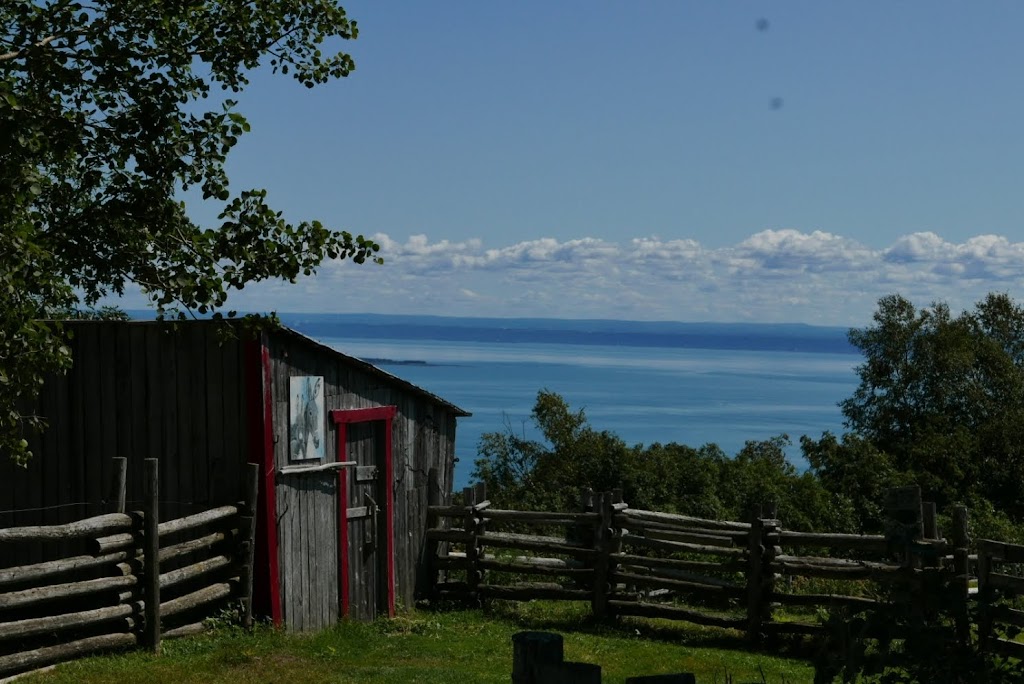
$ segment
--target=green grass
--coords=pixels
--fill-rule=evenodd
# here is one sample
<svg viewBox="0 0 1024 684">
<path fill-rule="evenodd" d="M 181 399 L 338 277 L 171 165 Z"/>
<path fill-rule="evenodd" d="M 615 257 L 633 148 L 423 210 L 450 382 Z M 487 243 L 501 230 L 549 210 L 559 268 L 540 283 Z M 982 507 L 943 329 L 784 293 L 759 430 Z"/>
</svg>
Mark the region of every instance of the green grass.
<svg viewBox="0 0 1024 684">
<path fill-rule="evenodd" d="M 137 681 L 155 684 L 221 683 L 230 684 L 336 682 L 368 683 L 404 682 L 468 684 L 509 681 L 511 670 L 511 636 L 525 629 L 561 632 L 565 640 L 565 659 L 600 664 L 605 682 L 622 682 L 629 676 L 675 672 L 695 672 L 699 683 L 726 682 L 728 674 L 736 682 L 759 682 L 780 683 L 812 682 L 814 669 L 804 661 L 743 650 L 743 640 L 728 632 L 645 620 L 625 620 L 612 627 L 591 622 L 584 611 L 566 604 L 532 603 L 519 606 L 496 605 L 489 610 L 433 612 L 415 610 L 397 618 L 369 623 L 345 623 L 317 635 L 294 635 L 263 627 L 249 634 L 237 629 L 223 629 L 201 636 L 164 643 L 161 657 L 135 652 L 86 659 L 62 665 L 55 670 L 26 679 L 25 683 L 120 684 Z"/>
</svg>

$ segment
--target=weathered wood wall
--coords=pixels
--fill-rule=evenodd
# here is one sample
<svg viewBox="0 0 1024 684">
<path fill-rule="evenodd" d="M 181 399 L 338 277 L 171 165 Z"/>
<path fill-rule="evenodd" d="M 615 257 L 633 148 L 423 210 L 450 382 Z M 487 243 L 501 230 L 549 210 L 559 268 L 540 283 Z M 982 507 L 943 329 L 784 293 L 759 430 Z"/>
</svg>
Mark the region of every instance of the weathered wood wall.
<svg viewBox="0 0 1024 684">
<path fill-rule="evenodd" d="M 396 598 L 399 605 L 412 606 L 418 585 L 422 587 L 426 576 L 422 533 L 425 528 L 430 472 L 437 472 L 437 485 L 446 498 L 452 486 L 456 416 L 465 414 L 449 404 L 360 361 L 343 356 L 301 335 L 282 330 L 269 336 L 272 388 L 275 465 L 278 471 L 297 463 L 289 459 L 289 378 L 293 376 L 323 376 L 324 384 L 325 463 L 337 460 L 337 432 L 326 416 L 330 410 L 397 406 L 392 438 Z M 278 477 L 276 502 L 282 543 L 278 550 L 284 618 L 289 627 L 313 630 L 331 625 L 338 619 L 337 478 L 335 471 Z M 375 563 L 383 563 L 385 552 L 382 514 L 376 530 L 371 530 L 372 518 L 351 521 L 349 555 L 351 597 L 350 616 L 369 619 L 376 615 L 380 602 L 373 600 L 387 590 L 377 584 L 381 572 L 370 572 Z M 383 448 L 383 436 L 376 425 L 358 424 L 349 427 L 349 459 L 364 465 L 380 465 L 376 448 Z M 383 506 L 382 469 L 375 486 L 355 482 L 354 472 L 348 475 L 348 507 L 362 507 L 365 492 Z M 376 548 L 371 554 L 361 546 L 364 539 L 371 540 Z M 312 524 L 322 528 L 317 531 L 308 529 Z"/>
<path fill-rule="evenodd" d="M 242 345 L 238 340 L 224 340 L 213 323 L 186 322 L 173 326 L 151 322 L 79 322 L 66 323 L 72 335 L 69 344 L 77 361 L 68 375 L 48 379 L 37 409 L 51 423 L 48 430 L 31 440 L 36 458 L 25 468 L 18 467 L 0 453 L 0 527 L 62 523 L 103 512 L 110 494 L 112 456 L 128 458 L 127 506 L 130 510 L 142 501 L 142 458 L 160 458 L 161 516 L 168 519 L 234 500 L 248 451 Z M 28 557 L 19 563 L 41 559 Z"/>
</svg>

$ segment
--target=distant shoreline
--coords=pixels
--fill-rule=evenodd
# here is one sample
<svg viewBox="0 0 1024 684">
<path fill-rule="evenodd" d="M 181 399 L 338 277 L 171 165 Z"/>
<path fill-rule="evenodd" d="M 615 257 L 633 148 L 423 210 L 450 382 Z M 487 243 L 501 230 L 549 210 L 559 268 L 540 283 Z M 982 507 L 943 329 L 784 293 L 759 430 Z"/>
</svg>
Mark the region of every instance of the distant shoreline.
<svg viewBox="0 0 1024 684">
<path fill-rule="evenodd" d="M 309 315 L 281 314 L 284 323 L 309 336 L 321 339 L 423 340 L 447 342 L 515 344 L 544 344 L 586 346 L 607 346 L 637 348 L 701 349 L 729 351 L 759 351 L 856 355 L 860 352 L 848 342 L 845 329 L 787 325 L 693 324 L 632 325 L 627 322 L 606 322 L 602 325 L 568 321 L 538 321 L 538 327 L 520 327 L 516 325 L 498 325 L 496 321 L 481 320 L 474 325 L 463 319 L 451 319 L 445 322 L 393 316 Z"/>
<path fill-rule="evenodd" d="M 424 315 L 372 314 L 327 314 L 284 312 L 278 314 L 282 323 L 314 339 L 417 340 L 446 342 L 629 347 L 634 348 L 698 349 L 728 351 L 756 351 L 860 355 L 860 350 L 848 342 L 848 328 L 818 326 L 796 323 L 739 323 L 513 318 L 471 318 Z M 370 362 L 398 366 L 431 365 L 421 360 L 379 358 Z M 133 317 L 152 318 L 152 312 L 128 311 Z"/>
<path fill-rule="evenodd" d="M 379 365 L 420 366 L 428 366 L 439 365 L 437 364 L 431 364 L 424 360 L 412 359 L 400 360 L 385 358 L 378 358 L 366 357 L 360 359 L 373 365 L 381 366 Z"/>
</svg>

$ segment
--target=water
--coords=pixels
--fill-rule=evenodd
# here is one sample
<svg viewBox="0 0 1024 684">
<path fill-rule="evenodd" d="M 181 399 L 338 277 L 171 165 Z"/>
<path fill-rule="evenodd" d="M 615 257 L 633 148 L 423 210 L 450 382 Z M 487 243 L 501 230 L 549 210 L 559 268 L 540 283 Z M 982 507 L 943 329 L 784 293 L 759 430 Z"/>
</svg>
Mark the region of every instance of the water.
<svg viewBox="0 0 1024 684">
<path fill-rule="evenodd" d="M 807 467 L 796 445 L 801 434 L 819 437 L 823 431 L 842 432 L 842 416 L 836 403 L 850 395 L 857 385 L 854 368 L 861 358 L 855 354 L 668 348 L 559 344 L 342 338 L 319 336 L 321 341 L 345 353 L 362 358 L 423 361 L 427 364 L 377 364 L 385 369 L 473 413 L 472 417 L 458 420 L 455 486 L 468 484 L 480 435 L 509 427 L 535 438 L 538 434 L 528 419 L 539 389 L 547 389 L 561 394 L 573 409 L 583 408 L 593 428 L 611 430 L 629 443 L 679 442 L 694 447 L 713 442 L 732 455 L 748 440 L 760 440 L 786 432 L 795 444 L 786 452 L 797 468 Z"/>
</svg>

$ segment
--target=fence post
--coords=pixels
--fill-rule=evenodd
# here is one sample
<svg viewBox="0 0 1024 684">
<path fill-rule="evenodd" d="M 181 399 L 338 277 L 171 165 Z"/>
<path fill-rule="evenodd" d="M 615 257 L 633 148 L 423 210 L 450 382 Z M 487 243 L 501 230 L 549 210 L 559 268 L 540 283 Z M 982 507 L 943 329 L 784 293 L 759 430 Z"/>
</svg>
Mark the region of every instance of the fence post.
<svg viewBox="0 0 1024 684">
<path fill-rule="evenodd" d="M 884 505 L 886 516 L 885 526 L 887 540 L 891 547 L 899 552 L 902 565 L 906 568 L 917 567 L 919 558 L 913 551 L 914 544 L 923 536 L 924 530 L 920 487 L 916 485 L 889 488 L 886 492 Z"/>
<path fill-rule="evenodd" d="M 626 505 L 623 499 L 623 492 L 621 488 L 613 489 L 610 508 L 608 532 L 609 536 L 608 543 L 609 554 L 608 567 L 608 579 L 609 590 L 613 591 L 617 584 L 614 580 L 614 575 L 618 568 L 618 558 L 622 548 L 622 530 L 615 518 L 615 513 L 625 509 Z M 615 617 L 616 613 L 613 608 L 607 607 L 609 616 Z"/>
<path fill-rule="evenodd" d="M 884 527 L 887 547 L 890 554 L 895 554 L 903 570 L 890 595 L 892 607 L 897 613 L 917 623 L 925 619 L 926 595 L 922 576 L 914 571 L 920 567 L 921 556 L 918 551 L 924 530 L 921 488 L 916 485 L 887 488 L 884 495 L 884 506 L 885 516 Z"/>
<path fill-rule="evenodd" d="M 936 503 L 931 501 L 922 501 L 922 516 L 923 538 L 933 540 L 939 538 L 937 526 L 937 510 Z"/>
<path fill-rule="evenodd" d="M 781 526 L 777 518 L 777 506 L 773 503 L 769 509 L 770 519 L 761 519 L 762 531 L 762 563 L 761 567 L 762 579 L 761 602 L 759 616 L 762 634 L 765 632 L 765 626 L 773 622 L 772 603 L 776 576 L 771 567 L 776 557 L 781 554 L 780 539 L 779 534 Z"/>
<path fill-rule="evenodd" d="M 970 639 L 970 625 L 968 613 L 969 591 L 969 556 L 968 509 L 961 505 L 953 508 L 952 521 L 951 540 L 953 545 L 954 571 L 954 580 L 956 607 L 955 624 L 958 642 L 963 646 L 969 645 Z M 981 557 L 979 550 L 979 565 Z M 979 584 L 979 599 L 981 597 Z M 980 643 L 984 646 L 983 638 Z"/>
<path fill-rule="evenodd" d="M 594 526 L 585 522 L 581 522 L 571 528 L 573 537 L 570 540 L 587 547 L 593 547 L 594 542 L 593 537 Z M 585 513 L 592 513 L 594 510 L 594 491 L 590 488 L 580 488 L 580 512 Z"/>
<path fill-rule="evenodd" d="M 597 511 L 601 516 L 595 525 L 593 548 L 597 553 L 594 566 L 592 604 L 592 611 L 595 618 L 602 619 L 607 618 L 610 551 L 610 537 L 612 521 L 612 496 L 610 492 L 601 492 L 595 494 L 594 500 Z"/>
<path fill-rule="evenodd" d="M 256 511 L 259 483 L 259 464 L 250 463 L 246 465 L 246 476 L 243 488 L 243 499 L 241 507 L 241 515 L 239 519 L 239 530 L 243 538 L 238 550 L 238 560 L 240 564 L 239 580 L 243 607 L 242 624 L 247 629 L 252 628 L 253 618 L 252 606 L 253 588 L 253 579 L 256 526 Z"/>
<path fill-rule="evenodd" d="M 426 576 L 424 586 L 426 592 L 430 592 L 432 598 L 436 598 L 436 594 L 439 570 L 437 560 L 442 548 L 442 542 L 425 539 L 424 544 L 424 561 Z M 438 472 L 437 468 L 430 468 L 428 472 L 427 495 L 428 513 L 426 517 L 426 529 L 440 528 L 442 517 L 431 512 L 431 507 L 441 505 L 442 498 Z"/>
<path fill-rule="evenodd" d="M 145 610 L 143 641 L 145 646 L 154 653 L 160 653 L 161 630 L 160 625 L 159 534 L 158 528 L 159 520 L 159 460 L 154 458 L 145 458 L 144 463 L 143 494 L 144 499 L 143 536 L 143 598 Z"/>
<path fill-rule="evenodd" d="M 937 508 L 935 502 L 927 501 L 922 501 L 922 539 L 935 541 L 939 539 L 939 534 L 937 526 Z M 928 568 L 938 568 L 942 566 L 937 551 L 937 546 L 929 547 L 937 552 L 934 555 L 930 555 L 923 559 L 922 566 Z"/>
<path fill-rule="evenodd" d="M 478 603 L 478 588 L 482 574 L 478 565 L 479 559 L 479 550 L 477 536 L 477 524 L 475 507 L 478 502 L 476 499 L 477 491 L 474 487 L 464 487 L 463 492 L 463 497 L 466 510 L 464 517 L 464 530 L 467 534 L 466 549 L 467 600 L 472 603 Z"/>
<path fill-rule="evenodd" d="M 483 511 L 488 504 L 486 482 L 479 482 L 474 485 L 474 496 L 473 519 L 475 524 L 473 538 L 473 542 L 475 549 L 477 568 L 475 574 L 477 586 L 476 591 L 479 591 L 479 584 L 483 582 L 486 573 L 481 564 L 485 556 L 484 548 L 481 538 L 486 533 L 486 524 Z M 477 604 L 482 603 L 482 598 L 477 596 Z"/>
<path fill-rule="evenodd" d="M 112 457 L 114 469 L 111 485 L 111 494 L 107 505 L 114 510 L 110 512 L 125 513 L 126 503 L 126 492 L 127 458 L 123 457 Z"/>
<path fill-rule="evenodd" d="M 763 590 L 764 521 L 761 517 L 760 506 L 755 506 L 751 512 L 748 539 L 747 603 L 747 638 L 753 644 L 759 643 L 762 638 L 762 608 L 764 603 Z"/>
<path fill-rule="evenodd" d="M 992 635 L 992 607 L 993 593 L 990 581 L 990 575 L 992 570 L 993 550 L 984 540 L 980 540 L 978 546 L 978 559 L 977 563 L 978 579 L 978 590 L 977 594 L 978 606 L 978 634 L 979 648 L 983 651 L 988 650 L 989 640 Z"/>
<path fill-rule="evenodd" d="M 594 493 L 592 489 L 588 487 L 580 489 L 580 503 L 582 512 L 592 512 L 594 509 Z"/>
</svg>

